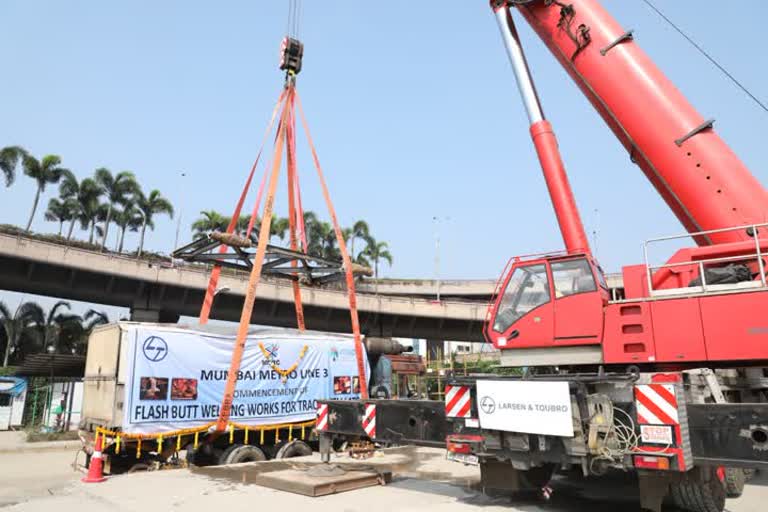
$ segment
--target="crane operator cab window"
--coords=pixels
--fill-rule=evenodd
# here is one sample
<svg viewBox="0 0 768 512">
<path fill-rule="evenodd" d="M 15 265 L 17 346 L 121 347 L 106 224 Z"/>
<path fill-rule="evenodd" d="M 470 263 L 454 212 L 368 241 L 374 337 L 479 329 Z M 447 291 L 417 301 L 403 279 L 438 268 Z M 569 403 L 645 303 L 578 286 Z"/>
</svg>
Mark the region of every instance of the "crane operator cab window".
<svg viewBox="0 0 768 512">
<path fill-rule="evenodd" d="M 503 333 L 514 323 L 532 310 L 550 301 L 550 290 L 546 264 L 535 264 L 516 268 L 509 280 L 498 308 L 496 318 L 494 322 L 493 329 L 497 332 Z"/>
<path fill-rule="evenodd" d="M 593 292 L 597 290 L 596 284 L 589 264 L 586 259 L 577 259 L 568 261 L 552 262 L 551 267 L 554 284 L 556 299 L 580 293 Z"/>
</svg>

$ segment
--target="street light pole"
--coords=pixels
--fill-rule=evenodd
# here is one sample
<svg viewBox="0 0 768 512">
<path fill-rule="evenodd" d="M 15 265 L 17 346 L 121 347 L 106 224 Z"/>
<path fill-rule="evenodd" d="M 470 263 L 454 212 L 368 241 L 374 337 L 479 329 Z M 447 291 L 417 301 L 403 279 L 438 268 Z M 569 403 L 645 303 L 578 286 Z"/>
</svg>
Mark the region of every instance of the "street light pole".
<svg viewBox="0 0 768 512">
<path fill-rule="evenodd" d="M 172 254 L 178 247 L 179 242 L 180 230 L 182 218 L 182 208 L 180 204 L 175 236 L 175 240 L 174 245 L 171 251 Z M 186 173 L 181 171 L 180 176 L 182 178 L 186 177 Z M 175 258 L 171 257 L 171 264 L 174 265 L 174 259 Z M 179 188 L 183 190 L 183 186 Z"/>
<path fill-rule="evenodd" d="M 436 300 L 438 303 L 441 301 L 440 292 L 441 285 L 440 276 L 440 256 L 439 252 L 440 248 L 439 223 L 440 219 L 436 216 L 433 217 L 434 227 L 435 248 L 434 265 L 434 272 L 436 284 Z"/>
</svg>

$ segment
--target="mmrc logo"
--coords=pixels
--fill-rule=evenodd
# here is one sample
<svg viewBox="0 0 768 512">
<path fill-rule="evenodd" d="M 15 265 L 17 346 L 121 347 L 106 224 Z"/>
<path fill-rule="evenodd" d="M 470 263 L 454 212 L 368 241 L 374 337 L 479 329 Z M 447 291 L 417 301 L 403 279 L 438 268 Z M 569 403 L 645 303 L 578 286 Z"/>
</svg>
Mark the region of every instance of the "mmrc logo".
<svg viewBox="0 0 768 512">
<path fill-rule="evenodd" d="M 161 338 L 157 336 L 150 336 L 143 342 L 143 353 L 146 359 L 153 362 L 160 362 L 165 358 L 168 352 L 167 343 Z"/>
<path fill-rule="evenodd" d="M 483 412 L 487 414 L 491 414 L 495 411 L 496 407 L 495 400 L 488 396 L 483 396 L 480 401 L 480 406 Z"/>
<path fill-rule="evenodd" d="M 271 344 L 269 345 L 265 345 L 265 350 L 267 353 L 267 358 L 271 360 L 275 360 L 278 358 L 278 354 L 279 346 L 276 344 Z"/>
</svg>

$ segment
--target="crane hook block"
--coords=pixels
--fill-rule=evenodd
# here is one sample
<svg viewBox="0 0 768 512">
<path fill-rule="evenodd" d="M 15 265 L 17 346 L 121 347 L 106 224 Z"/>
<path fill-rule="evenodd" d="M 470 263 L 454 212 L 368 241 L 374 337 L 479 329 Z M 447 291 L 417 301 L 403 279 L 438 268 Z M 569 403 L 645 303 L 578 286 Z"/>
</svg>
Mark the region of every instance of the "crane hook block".
<svg viewBox="0 0 768 512">
<path fill-rule="evenodd" d="M 280 54 L 280 70 L 286 71 L 290 75 L 295 75 L 301 72 L 303 52 L 303 43 L 296 39 L 287 36 L 281 41 Z"/>
</svg>

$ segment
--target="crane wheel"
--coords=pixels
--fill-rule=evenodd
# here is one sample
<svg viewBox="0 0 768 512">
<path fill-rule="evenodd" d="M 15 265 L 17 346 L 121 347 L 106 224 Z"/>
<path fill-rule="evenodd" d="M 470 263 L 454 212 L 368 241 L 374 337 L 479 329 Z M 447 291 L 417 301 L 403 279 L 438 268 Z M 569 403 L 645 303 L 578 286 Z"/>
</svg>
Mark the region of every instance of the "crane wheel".
<svg viewBox="0 0 768 512">
<path fill-rule="evenodd" d="M 724 479 L 723 479 L 726 489 L 726 494 L 728 498 L 737 498 L 741 496 L 743 492 L 745 484 L 748 478 L 747 473 L 742 468 L 724 468 Z"/>
<path fill-rule="evenodd" d="M 680 509 L 691 512 L 724 512 L 726 496 L 726 486 L 724 481 L 720 479 L 716 468 L 710 467 L 698 467 L 685 474 L 681 480 L 671 485 L 671 497 L 674 504 Z"/>
</svg>

